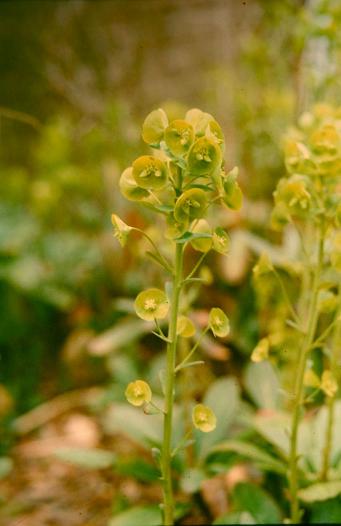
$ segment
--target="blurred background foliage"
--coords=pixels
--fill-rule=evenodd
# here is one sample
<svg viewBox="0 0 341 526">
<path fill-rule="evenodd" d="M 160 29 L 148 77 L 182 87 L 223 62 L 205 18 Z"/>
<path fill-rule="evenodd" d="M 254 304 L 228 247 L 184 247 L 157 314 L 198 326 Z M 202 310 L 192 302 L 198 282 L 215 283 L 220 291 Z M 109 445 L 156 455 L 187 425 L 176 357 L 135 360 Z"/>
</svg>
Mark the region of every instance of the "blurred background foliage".
<svg viewBox="0 0 341 526">
<path fill-rule="evenodd" d="M 1 1 L 0 36 L 0 313 L 0 381 L 4 387 L 3 413 L 19 414 L 61 391 L 112 379 L 123 385 L 146 361 L 159 359 L 157 344 L 129 319 L 132 297 L 159 272 L 142 259 L 144 248 L 142 241 L 122 252 L 112 238 L 110 215 L 113 210 L 136 224 L 148 225 L 148 217 L 139 215 L 138 208 L 122 201 L 116 186 L 120 173 L 141 151 L 140 124 L 147 113 L 162 104 L 170 115 L 180 116 L 186 108 L 197 106 L 213 114 L 223 126 L 227 141 L 228 166 L 239 165 L 246 202 L 242 212 L 222 219 L 231 232 L 231 257 L 208 260 L 215 281 L 194 301 L 198 311 L 218 302 L 232 317 L 233 335 L 227 346 L 207 347 L 215 374 L 240 373 L 260 333 L 256 298 L 249 272 L 256 253 L 263 249 L 252 235 L 261 235 L 278 244 L 278 236 L 268 230 L 272 193 L 284 170 L 281 149 L 282 135 L 304 109 L 320 99 L 340 104 L 340 37 L 341 5 L 337 0 L 230 1 L 178 0 L 17 1 Z M 130 334 L 143 340 L 138 352 Z M 102 365 L 101 355 L 109 356 L 109 367 Z"/>
</svg>

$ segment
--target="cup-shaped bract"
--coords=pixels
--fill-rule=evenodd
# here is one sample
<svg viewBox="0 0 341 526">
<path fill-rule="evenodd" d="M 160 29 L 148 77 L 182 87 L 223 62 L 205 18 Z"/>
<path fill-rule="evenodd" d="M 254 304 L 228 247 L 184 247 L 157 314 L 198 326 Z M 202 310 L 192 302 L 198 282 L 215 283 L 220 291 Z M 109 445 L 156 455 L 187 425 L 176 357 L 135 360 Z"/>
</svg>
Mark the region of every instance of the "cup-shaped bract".
<svg viewBox="0 0 341 526">
<path fill-rule="evenodd" d="M 132 172 L 133 171 L 132 167 L 129 167 L 125 170 L 124 170 L 120 178 L 119 183 L 120 190 L 123 196 L 127 199 L 133 201 L 140 201 L 144 199 L 149 197 L 149 192 L 144 188 L 138 186 Z"/>
<path fill-rule="evenodd" d="M 165 233 L 165 237 L 168 239 L 175 239 L 179 237 L 185 232 L 188 227 L 189 222 L 187 217 L 183 222 L 179 221 L 175 218 L 174 213 L 169 213 L 167 216 L 166 222 L 167 224 L 167 228 Z"/>
<path fill-rule="evenodd" d="M 150 402 L 152 398 L 152 392 L 150 387 L 146 381 L 140 380 L 136 380 L 136 381 L 129 383 L 125 391 L 125 395 L 128 402 L 133 405 L 138 407 Z"/>
<path fill-rule="evenodd" d="M 218 169 L 222 161 L 222 156 L 221 151 L 216 141 L 213 140 L 206 137 L 201 137 L 195 141 L 188 154 L 188 170 L 191 176 L 209 176 Z"/>
<path fill-rule="evenodd" d="M 290 177 L 280 179 L 274 194 L 275 201 L 276 205 L 280 202 L 286 206 L 289 213 L 294 216 L 305 216 L 309 210 L 311 202 L 310 185 L 309 179 L 303 175 L 295 174 Z"/>
<path fill-rule="evenodd" d="M 219 253 L 225 255 L 228 253 L 230 246 L 230 239 L 228 235 L 222 227 L 218 227 L 214 230 L 212 238 L 213 244 L 213 250 L 214 250 Z"/>
<path fill-rule="evenodd" d="M 187 338 L 191 338 L 195 333 L 195 326 L 193 322 L 189 317 L 182 315 L 181 314 L 178 318 L 177 323 L 177 334 L 180 336 Z"/>
<path fill-rule="evenodd" d="M 160 143 L 164 136 L 164 132 L 168 124 L 168 119 L 166 114 L 163 109 L 159 109 L 155 110 L 148 114 L 143 124 L 142 129 L 142 137 L 144 141 L 149 145 L 154 146 L 159 146 Z"/>
<path fill-rule="evenodd" d="M 191 240 L 192 247 L 196 250 L 204 253 L 209 251 L 212 247 L 212 240 L 211 229 L 208 223 L 205 219 L 201 219 L 193 226 L 192 232 L 198 234 L 204 234 L 210 237 L 196 238 Z"/>
<path fill-rule="evenodd" d="M 320 312 L 327 313 L 333 312 L 337 307 L 338 303 L 338 298 L 336 294 L 329 290 L 322 290 L 319 292 L 318 299 L 318 309 Z"/>
<path fill-rule="evenodd" d="M 191 146 L 193 142 L 194 136 L 193 126 L 184 120 L 179 119 L 171 122 L 165 131 L 164 138 L 166 144 L 170 152 L 176 157 L 183 157 L 187 152 Z"/>
<path fill-rule="evenodd" d="M 184 223 L 193 221 L 194 219 L 198 219 L 202 218 L 205 214 L 207 209 L 207 202 L 206 193 L 202 189 L 196 188 L 191 189 L 187 190 L 177 199 L 174 210 L 174 216 L 176 220 L 180 223 Z"/>
<path fill-rule="evenodd" d="M 236 179 L 239 170 L 235 167 L 230 173 L 223 177 L 223 189 L 222 202 L 229 208 L 233 210 L 238 210 L 242 207 L 243 197 L 241 189 Z"/>
<path fill-rule="evenodd" d="M 118 240 L 121 246 L 123 247 L 125 246 L 130 233 L 133 229 L 133 228 L 128 225 L 123 221 L 116 214 L 112 214 L 111 218 L 112 224 L 114 228 L 114 235 Z"/>
<path fill-rule="evenodd" d="M 191 124 L 194 130 L 195 135 L 198 137 L 205 135 L 206 130 L 209 125 L 214 119 L 212 115 L 201 110 L 196 108 L 188 110 L 185 116 L 185 120 Z"/>
<path fill-rule="evenodd" d="M 285 151 L 285 164 L 288 171 L 290 174 L 297 173 L 314 174 L 316 166 L 313 161 L 312 156 L 310 151 L 304 143 L 290 139 L 288 139 L 285 144 L 284 153 Z"/>
<path fill-rule="evenodd" d="M 215 337 L 225 337 L 229 334 L 230 330 L 230 325 L 228 317 L 225 314 L 220 308 L 211 308 L 209 315 L 209 326 L 212 332 Z"/>
<path fill-rule="evenodd" d="M 158 190 L 164 187 L 167 182 L 167 167 L 166 163 L 154 156 L 148 155 L 144 155 L 135 160 L 132 166 L 133 170 L 132 173 L 137 185 L 145 189 L 154 190 Z"/>
<path fill-rule="evenodd" d="M 213 431 L 216 427 L 216 417 L 213 411 L 209 407 L 202 404 L 197 404 L 193 409 L 192 416 L 192 420 L 195 427 L 201 431 L 206 433 Z"/>
<path fill-rule="evenodd" d="M 258 343 L 254 349 L 251 355 L 251 360 L 256 363 L 258 363 L 268 358 L 269 354 L 269 347 L 270 347 L 268 338 L 262 338 Z"/>
<path fill-rule="evenodd" d="M 312 133 L 310 140 L 311 146 L 314 152 L 320 154 L 329 153 L 335 153 L 339 151 L 341 146 L 340 134 L 336 128 L 333 124 L 325 124 L 320 128 Z"/>
<path fill-rule="evenodd" d="M 139 293 L 135 300 L 134 305 L 136 314 L 142 319 L 147 321 L 151 321 L 155 319 L 164 319 L 168 313 L 169 305 L 167 297 L 164 291 L 160 289 L 155 288 L 151 288 L 146 290 Z"/>
</svg>

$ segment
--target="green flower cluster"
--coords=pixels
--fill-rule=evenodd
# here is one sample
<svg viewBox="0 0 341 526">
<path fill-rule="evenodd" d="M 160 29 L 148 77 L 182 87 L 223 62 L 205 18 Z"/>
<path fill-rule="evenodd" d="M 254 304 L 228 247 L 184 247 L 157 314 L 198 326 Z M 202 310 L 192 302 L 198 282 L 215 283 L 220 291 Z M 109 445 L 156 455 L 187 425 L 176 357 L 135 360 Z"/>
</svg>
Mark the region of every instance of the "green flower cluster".
<svg viewBox="0 0 341 526">
<path fill-rule="evenodd" d="M 242 194 L 237 181 L 238 170 L 235 168 L 228 173 L 225 172 L 223 157 L 225 147 L 224 136 L 221 128 L 213 116 L 198 109 L 191 109 L 185 114 L 184 119 L 177 119 L 170 122 L 164 110 L 158 109 L 149 114 L 143 123 L 142 138 L 152 148 L 156 151 L 154 155 L 144 155 L 135 160 L 132 165 L 122 173 L 119 184 L 121 192 L 128 200 L 136 201 L 166 216 L 168 239 L 176 239 L 189 230 L 195 233 L 196 242 L 192 244 L 194 249 L 205 252 L 211 249 L 226 253 L 229 245 L 226 233 L 212 232 L 204 219 L 210 204 L 213 200 L 235 210 L 242 206 Z"/>
<path fill-rule="evenodd" d="M 289 222 L 313 221 L 316 226 L 322 221 L 327 221 L 330 232 L 341 226 L 341 198 L 340 185 L 341 163 L 341 108 L 334 108 L 326 104 L 318 104 L 309 112 L 305 112 L 299 120 L 297 127 L 291 129 L 284 141 L 285 165 L 288 172 L 288 176 L 281 178 L 274 193 L 275 205 L 272 216 L 272 224 L 275 229 L 280 230 Z"/>
</svg>

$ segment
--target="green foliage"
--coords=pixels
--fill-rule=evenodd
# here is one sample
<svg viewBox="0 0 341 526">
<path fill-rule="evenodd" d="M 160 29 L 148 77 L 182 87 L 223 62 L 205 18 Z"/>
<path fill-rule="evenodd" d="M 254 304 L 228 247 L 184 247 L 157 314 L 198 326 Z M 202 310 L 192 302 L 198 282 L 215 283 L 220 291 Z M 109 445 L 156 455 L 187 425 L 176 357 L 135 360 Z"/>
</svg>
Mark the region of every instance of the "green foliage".
<svg viewBox="0 0 341 526">
<path fill-rule="evenodd" d="M 241 483 L 236 486 L 233 494 L 235 506 L 240 510 L 249 512 L 250 514 L 255 520 L 257 524 L 274 524 L 281 523 L 281 514 L 277 506 L 271 497 L 262 489 L 254 485 L 247 483 Z"/>
</svg>

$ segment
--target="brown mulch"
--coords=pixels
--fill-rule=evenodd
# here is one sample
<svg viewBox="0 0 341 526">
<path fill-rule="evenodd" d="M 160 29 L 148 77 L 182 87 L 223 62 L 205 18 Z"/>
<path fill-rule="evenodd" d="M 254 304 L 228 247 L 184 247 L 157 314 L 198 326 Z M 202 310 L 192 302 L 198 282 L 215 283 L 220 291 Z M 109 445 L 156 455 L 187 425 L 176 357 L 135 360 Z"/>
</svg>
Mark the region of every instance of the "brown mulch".
<svg viewBox="0 0 341 526">
<path fill-rule="evenodd" d="M 110 438 L 103 436 L 94 416 L 75 412 L 58 418 L 44 426 L 35 433 L 21 438 L 10 453 L 14 466 L 10 474 L 0 482 L 0 526 L 106 526 L 111 515 L 116 497 L 124 498 L 129 506 L 142 502 L 159 502 L 160 496 L 157 488 L 138 483 L 132 478 L 119 476 L 111 469 L 94 470 L 76 466 L 58 459 L 53 453 L 59 448 L 72 447 L 97 447 L 125 455 L 136 451 L 136 446 L 121 436 Z"/>
</svg>

